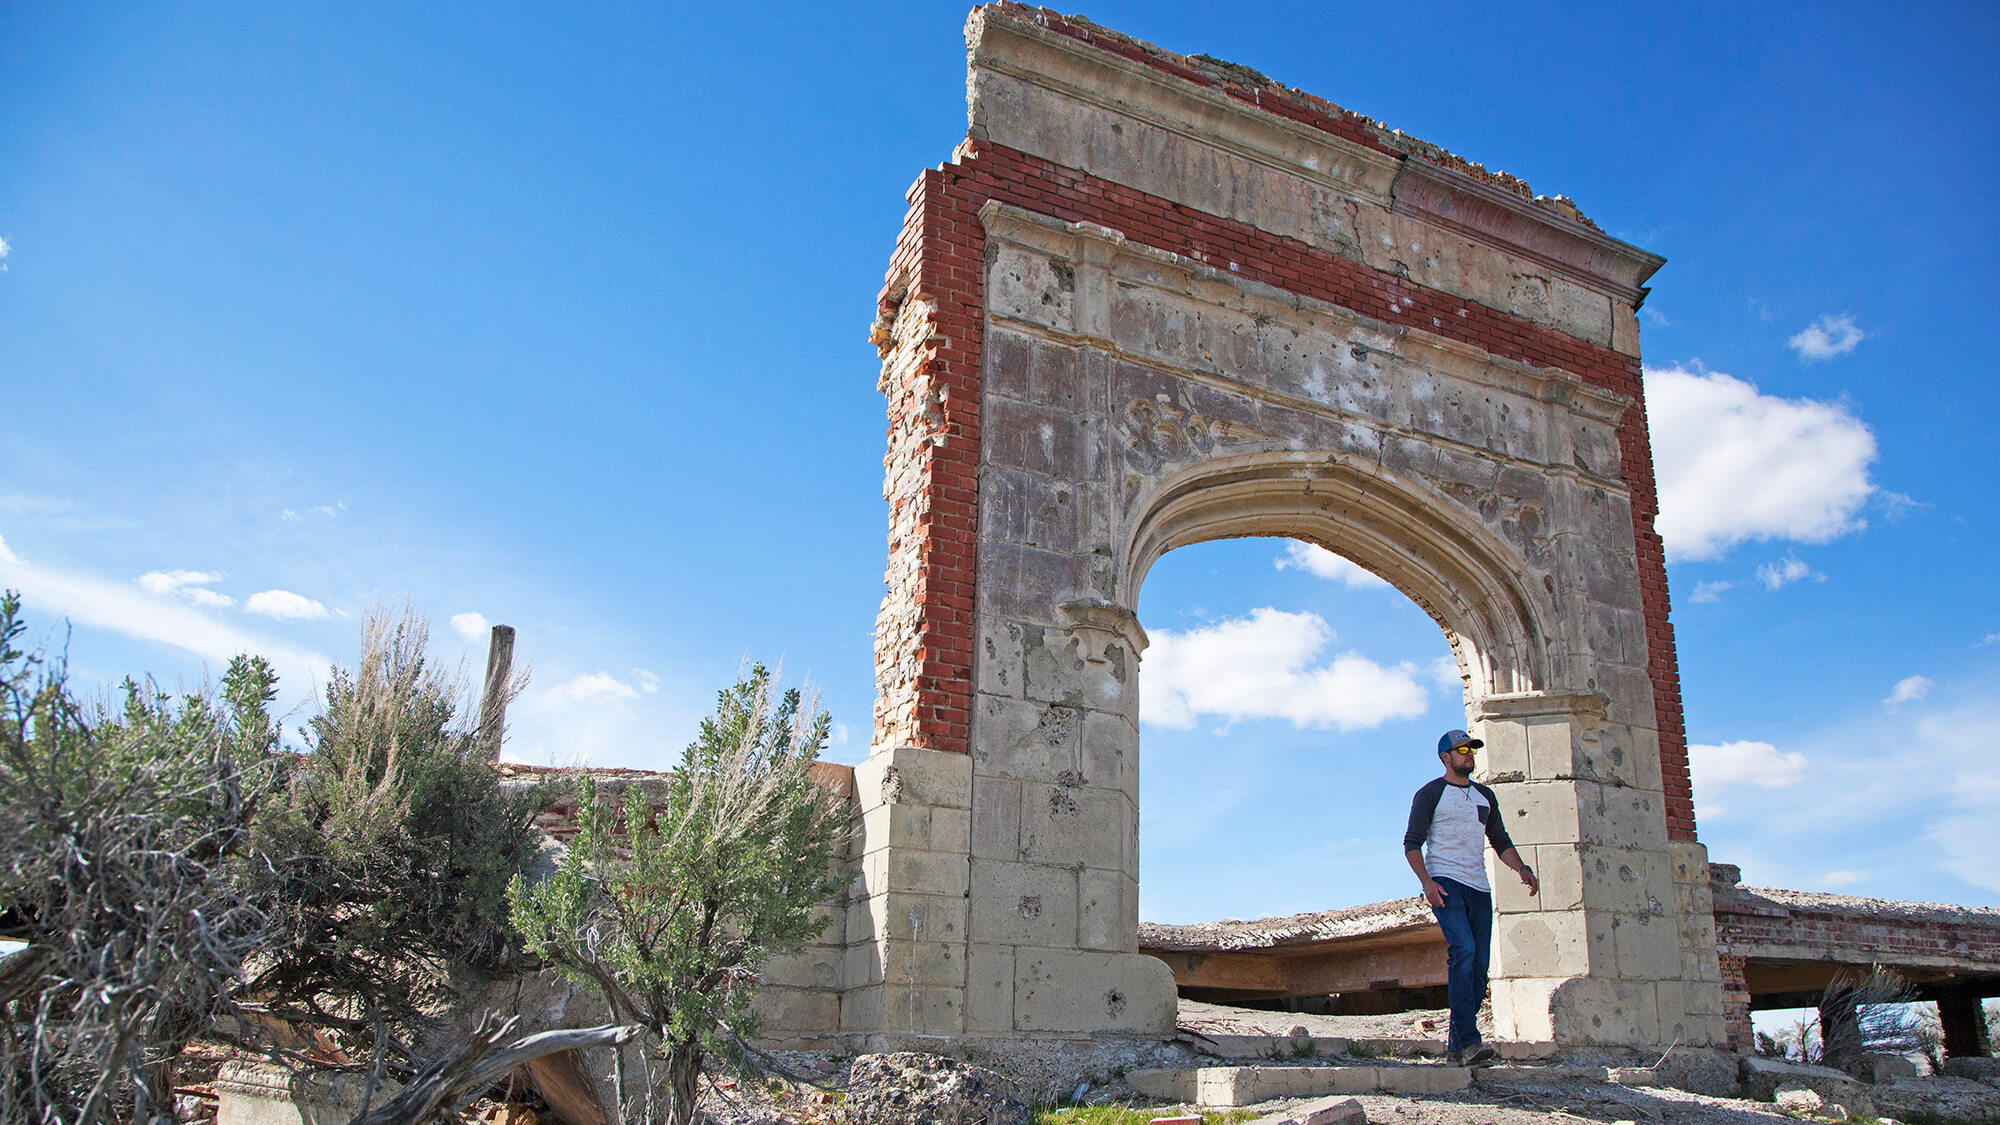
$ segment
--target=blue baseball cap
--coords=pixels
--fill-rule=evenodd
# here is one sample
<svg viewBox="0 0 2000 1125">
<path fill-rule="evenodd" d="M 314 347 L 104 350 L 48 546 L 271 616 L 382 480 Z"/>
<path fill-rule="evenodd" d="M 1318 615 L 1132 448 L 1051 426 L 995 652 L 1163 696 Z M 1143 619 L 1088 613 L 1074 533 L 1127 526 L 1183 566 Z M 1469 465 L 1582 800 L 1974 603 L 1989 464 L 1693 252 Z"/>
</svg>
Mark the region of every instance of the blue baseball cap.
<svg viewBox="0 0 2000 1125">
<path fill-rule="evenodd" d="M 1484 746 L 1483 740 L 1472 737 L 1464 730 L 1450 730 L 1440 737 L 1436 752 L 1441 755 L 1463 747 L 1478 749 Z"/>
</svg>

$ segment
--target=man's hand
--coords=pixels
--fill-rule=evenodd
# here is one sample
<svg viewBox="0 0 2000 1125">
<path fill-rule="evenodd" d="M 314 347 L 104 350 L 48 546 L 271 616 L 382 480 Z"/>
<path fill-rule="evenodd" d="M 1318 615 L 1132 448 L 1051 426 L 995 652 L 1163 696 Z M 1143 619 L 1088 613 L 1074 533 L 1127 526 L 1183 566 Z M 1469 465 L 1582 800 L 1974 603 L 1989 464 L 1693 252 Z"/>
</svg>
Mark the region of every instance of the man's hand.
<svg viewBox="0 0 2000 1125">
<path fill-rule="evenodd" d="M 1423 883 L 1424 894 L 1427 901 L 1432 907 L 1443 907 L 1448 894 L 1440 884 L 1430 879 L 1425 879 Z"/>
<path fill-rule="evenodd" d="M 1539 880 L 1532 867 L 1524 863 L 1517 869 L 1517 873 L 1523 883 L 1528 889 L 1531 895 L 1539 895 Z"/>
</svg>

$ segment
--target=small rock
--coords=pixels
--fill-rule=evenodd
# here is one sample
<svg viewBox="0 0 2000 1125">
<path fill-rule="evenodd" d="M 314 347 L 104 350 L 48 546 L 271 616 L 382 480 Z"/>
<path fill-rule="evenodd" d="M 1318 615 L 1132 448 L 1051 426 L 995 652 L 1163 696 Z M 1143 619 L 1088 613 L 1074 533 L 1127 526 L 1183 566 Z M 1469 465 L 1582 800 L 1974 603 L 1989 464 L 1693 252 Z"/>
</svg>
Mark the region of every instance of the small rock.
<svg viewBox="0 0 2000 1125">
<path fill-rule="evenodd" d="M 849 1069 L 848 1094 L 832 1116 L 839 1125 L 1028 1125 L 1030 1115 L 1014 1083 L 1000 1074 L 947 1057 L 914 1052 L 858 1056 Z"/>
<path fill-rule="evenodd" d="M 1838 1122 L 1846 1122 L 1849 1118 L 1847 1110 L 1838 1104 L 1831 1104 L 1823 1107 L 1820 1111 L 1820 1115 L 1826 1119 Z"/>
<path fill-rule="evenodd" d="M 1148 1125 L 1203 1125 L 1203 1118 L 1196 1116 L 1176 1116 L 1174 1117 L 1160 1117 L 1151 1119 Z"/>
<path fill-rule="evenodd" d="M 1809 1087 L 1793 1084 L 1779 1086 L 1774 1092 L 1773 1101 L 1785 1111 L 1809 1114 L 1818 1112 L 1825 1101 L 1818 1092 Z"/>
</svg>

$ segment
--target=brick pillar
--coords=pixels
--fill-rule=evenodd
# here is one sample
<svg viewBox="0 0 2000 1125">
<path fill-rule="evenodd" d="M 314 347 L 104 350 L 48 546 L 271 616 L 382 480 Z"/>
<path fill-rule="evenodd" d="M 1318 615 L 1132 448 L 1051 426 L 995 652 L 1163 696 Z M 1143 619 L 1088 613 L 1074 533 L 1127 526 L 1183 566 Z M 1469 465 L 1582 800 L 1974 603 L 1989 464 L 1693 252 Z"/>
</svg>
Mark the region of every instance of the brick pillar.
<svg viewBox="0 0 2000 1125">
<path fill-rule="evenodd" d="M 1728 1048 L 1739 1053 L 1752 1053 L 1755 1049 L 1755 1033 L 1750 1014 L 1751 997 L 1747 987 L 1745 972 L 1746 958 L 1724 954 L 1718 957 L 1721 971 L 1725 1029 Z"/>
</svg>

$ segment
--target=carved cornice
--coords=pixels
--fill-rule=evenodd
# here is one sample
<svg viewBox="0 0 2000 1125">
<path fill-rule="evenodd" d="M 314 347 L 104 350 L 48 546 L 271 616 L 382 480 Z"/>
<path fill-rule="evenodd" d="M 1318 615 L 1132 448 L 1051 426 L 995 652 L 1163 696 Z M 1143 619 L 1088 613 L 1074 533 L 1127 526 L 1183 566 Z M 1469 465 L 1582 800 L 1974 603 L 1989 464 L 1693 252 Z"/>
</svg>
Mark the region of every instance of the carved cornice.
<svg viewBox="0 0 2000 1125">
<path fill-rule="evenodd" d="M 1606 235 L 1582 223 L 1575 222 L 1465 174 L 1410 156 L 1390 188 L 1392 212 L 1410 215 L 1555 269 L 1581 284 L 1612 294 L 1637 309 L 1649 291 L 1643 284 L 1666 262 L 1664 258 Z"/>
</svg>

